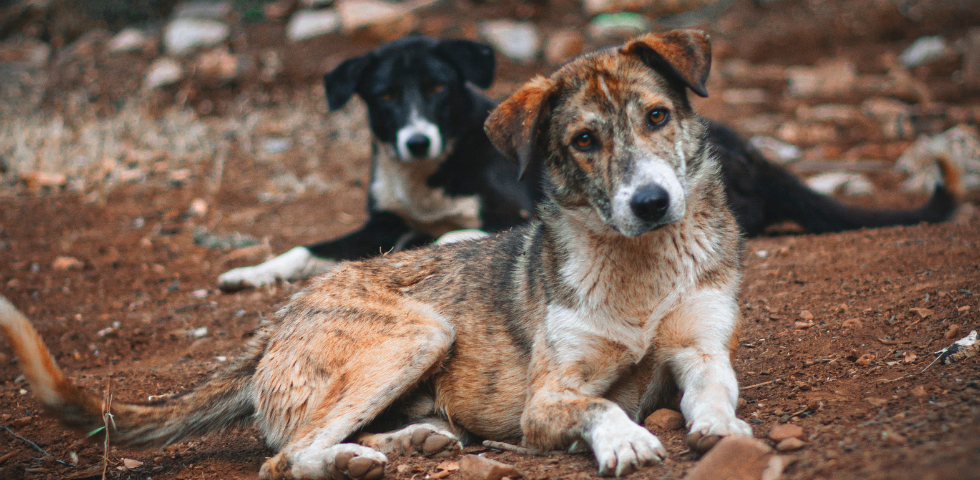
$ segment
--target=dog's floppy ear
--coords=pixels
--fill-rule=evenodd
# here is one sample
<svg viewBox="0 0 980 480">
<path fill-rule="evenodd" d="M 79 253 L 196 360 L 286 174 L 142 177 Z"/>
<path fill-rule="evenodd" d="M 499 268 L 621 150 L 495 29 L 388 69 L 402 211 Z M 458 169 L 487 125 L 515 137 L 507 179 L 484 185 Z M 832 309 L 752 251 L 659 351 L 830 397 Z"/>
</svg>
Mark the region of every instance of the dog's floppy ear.
<svg viewBox="0 0 980 480">
<path fill-rule="evenodd" d="M 495 59 L 493 49 L 485 44 L 468 40 L 454 39 L 440 40 L 434 51 L 439 55 L 457 67 L 466 80 L 483 89 L 489 88 L 493 81 L 495 73 Z"/>
<path fill-rule="evenodd" d="M 711 51 L 709 37 L 706 33 L 698 30 L 684 29 L 643 35 L 624 45 L 619 52 L 625 55 L 636 55 L 654 70 L 674 77 L 701 97 L 708 97 L 706 86 L 711 64 Z"/>
<path fill-rule="evenodd" d="M 494 146 L 506 156 L 517 163 L 519 167 L 519 179 L 523 179 L 533 158 L 534 151 L 541 120 L 546 117 L 555 85 L 551 80 L 539 75 L 531 80 L 491 112 L 485 124 L 485 130 Z"/>
<path fill-rule="evenodd" d="M 346 60 L 324 76 L 324 82 L 329 110 L 334 111 L 344 106 L 355 92 L 366 67 L 374 61 L 375 57 L 374 51 Z"/>
</svg>

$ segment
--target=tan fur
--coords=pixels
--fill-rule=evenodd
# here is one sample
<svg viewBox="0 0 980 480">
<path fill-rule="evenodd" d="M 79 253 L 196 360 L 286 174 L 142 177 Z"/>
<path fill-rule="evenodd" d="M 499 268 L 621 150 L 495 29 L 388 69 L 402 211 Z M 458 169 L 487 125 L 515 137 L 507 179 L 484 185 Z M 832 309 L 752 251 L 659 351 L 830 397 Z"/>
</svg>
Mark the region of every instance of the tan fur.
<svg viewBox="0 0 980 480">
<path fill-rule="evenodd" d="M 261 331 L 236 363 L 185 396 L 152 407 L 114 403 L 116 444 L 143 447 L 158 446 L 253 418 L 269 445 L 279 452 L 262 466 L 261 478 L 379 478 L 389 453 L 453 454 L 463 435 L 522 442 L 533 450 L 592 448 L 601 475 L 624 475 L 664 458 L 661 442 L 636 422 L 652 411 L 678 399 L 693 437 L 752 433 L 734 412 L 738 391 L 731 365 L 738 333 L 739 234 L 725 201 L 717 165 L 703 143 L 704 125 L 691 111 L 684 88 L 702 89 L 710 56 L 705 35 L 693 30 L 644 36 L 619 49 L 579 58 L 549 78 L 537 77 L 501 105 L 487 121 L 488 134 L 495 144 L 525 168 L 532 162 L 543 162 L 548 199 L 540 206 L 540 220 L 496 237 L 399 253 L 342 265 L 316 280 L 277 314 L 277 321 Z M 83 430 L 100 423 L 99 403 L 65 380 L 29 323 L 11 307 L 0 302 L 0 321 L 40 398 L 56 416 Z M 652 182 L 665 185 L 672 198 L 668 212 L 658 220 L 634 219 L 620 197 Z M 600 146 L 585 153 L 571 147 L 570 140 L 584 129 L 594 134 Z M 668 108 L 671 121 L 653 128 L 646 119 L 651 108 Z"/>
</svg>

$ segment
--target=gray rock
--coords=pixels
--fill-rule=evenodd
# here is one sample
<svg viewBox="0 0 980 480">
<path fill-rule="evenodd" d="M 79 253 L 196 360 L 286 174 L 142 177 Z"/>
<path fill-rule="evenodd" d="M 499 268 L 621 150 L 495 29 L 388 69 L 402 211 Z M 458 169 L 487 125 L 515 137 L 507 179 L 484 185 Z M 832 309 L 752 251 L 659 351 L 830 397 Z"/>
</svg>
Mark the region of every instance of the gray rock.
<svg viewBox="0 0 980 480">
<path fill-rule="evenodd" d="M 340 14 L 336 10 L 330 9 L 324 10 L 301 10 L 296 12 L 291 18 L 286 28 L 286 35 L 289 40 L 294 41 L 300 41 L 305 40 L 319 36 L 338 32 L 342 26 Z"/>
<path fill-rule="evenodd" d="M 860 195 L 873 193 L 874 189 L 873 184 L 863 174 L 840 171 L 828 171 L 806 179 L 806 184 L 813 190 L 826 195 L 833 194 L 839 190 L 846 195 Z"/>
<path fill-rule="evenodd" d="M 231 2 L 191 2 L 178 5 L 174 11 L 173 18 L 198 19 L 220 21 L 225 21 L 232 17 L 234 11 Z"/>
<path fill-rule="evenodd" d="M 147 71 L 144 81 L 143 86 L 145 90 L 151 90 L 174 84 L 182 80 L 185 74 L 183 67 L 173 59 L 167 58 L 159 58 L 150 65 Z"/>
<path fill-rule="evenodd" d="M 942 36 L 931 36 L 919 38 L 915 41 L 898 56 L 898 60 L 905 66 L 909 68 L 920 66 L 939 59 L 945 55 L 948 49 L 947 43 Z"/>
<path fill-rule="evenodd" d="M 164 34 L 164 45 L 168 54 L 180 56 L 186 55 L 200 48 L 212 48 L 226 41 L 230 34 L 230 26 L 219 21 L 188 18 L 179 18 L 167 25 Z"/>
<path fill-rule="evenodd" d="M 128 52 L 139 51 L 143 49 L 149 42 L 149 38 L 142 30 L 134 28 L 126 28 L 116 34 L 107 44 L 108 51 L 113 54 Z"/>
<path fill-rule="evenodd" d="M 592 19 L 588 26 L 588 31 L 589 35 L 592 39 L 601 41 L 624 40 L 650 31 L 652 27 L 650 20 L 642 15 L 634 13 L 615 13 L 611 14 L 601 14 Z"/>
<path fill-rule="evenodd" d="M 505 20 L 481 21 L 478 26 L 479 34 L 503 55 L 518 62 L 525 63 L 533 61 L 537 56 L 541 48 L 541 39 L 537 29 L 533 23 Z"/>
</svg>

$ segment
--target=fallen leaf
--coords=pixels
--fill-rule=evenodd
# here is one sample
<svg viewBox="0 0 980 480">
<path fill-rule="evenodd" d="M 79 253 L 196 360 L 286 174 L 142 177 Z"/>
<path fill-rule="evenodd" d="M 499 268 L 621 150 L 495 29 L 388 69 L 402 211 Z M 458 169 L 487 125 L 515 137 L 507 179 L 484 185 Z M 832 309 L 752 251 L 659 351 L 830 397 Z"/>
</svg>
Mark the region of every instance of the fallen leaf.
<svg viewBox="0 0 980 480">
<path fill-rule="evenodd" d="M 928 308 L 916 307 L 917 308 L 912 308 L 908 311 L 916 313 L 923 319 L 933 315 L 934 311 Z"/>
</svg>

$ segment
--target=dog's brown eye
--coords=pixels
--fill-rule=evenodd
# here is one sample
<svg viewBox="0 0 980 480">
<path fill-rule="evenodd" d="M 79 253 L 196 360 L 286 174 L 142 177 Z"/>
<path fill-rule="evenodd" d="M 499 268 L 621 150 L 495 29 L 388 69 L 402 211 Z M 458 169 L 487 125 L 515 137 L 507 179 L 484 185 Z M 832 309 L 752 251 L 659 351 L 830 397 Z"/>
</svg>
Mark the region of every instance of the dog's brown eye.
<svg viewBox="0 0 980 480">
<path fill-rule="evenodd" d="M 391 100 L 393 98 L 392 94 L 388 93 L 385 93 L 380 96 L 381 99 L 387 101 Z"/>
<path fill-rule="evenodd" d="M 587 133 L 580 133 L 573 138 L 573 145 L 578 149 L 583 151 L 592 149 L 595 144 L 595 139 L 591 134 Z"/>
<path fill-rule="evenodd" d="M 668 110 L 661 108 L 655 108 L 649 112 L 648 117 L 648 121 L 651 128 L 656 128 L 661 126 L 666 123 L 668 116 Z"/>
<path fill-rule="evenodd" d="M 441 92 L 444 88 L 444 86 L 442 85 L 435 85 L 431 87 L 431 91 L 435 93 L 436 92 Z"/>
</svg>

